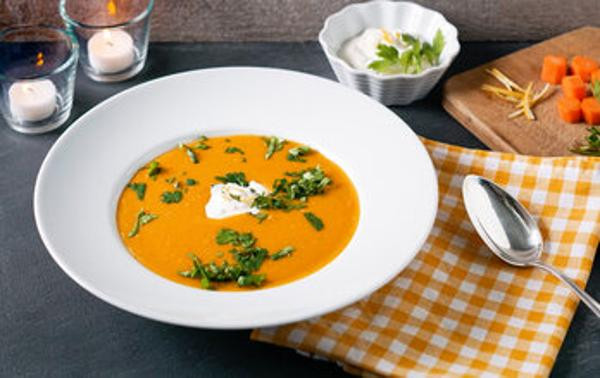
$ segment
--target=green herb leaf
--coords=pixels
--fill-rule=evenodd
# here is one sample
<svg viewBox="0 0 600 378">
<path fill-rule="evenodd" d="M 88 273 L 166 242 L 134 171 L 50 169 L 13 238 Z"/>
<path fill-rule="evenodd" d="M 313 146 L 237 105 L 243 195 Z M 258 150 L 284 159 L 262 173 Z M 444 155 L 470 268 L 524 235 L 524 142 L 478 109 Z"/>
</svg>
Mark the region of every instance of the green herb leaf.
<svg viewBox="0 0 600 378">
<path fill-rule="evenodd" d="M 306 159 L 305 159 L 301 157 L 307 155 L 310 151 L 310 147 L 306 146 L 299 146 L 288 150 L 287 160 L 291 161 L 306 162 Z"/>
<path fill-rule="evenodd" d="M 225 174 L 225 176 L 216 176 L 215 179 L 224 183 L 233 183 L 239 185 L 243 187 L 247 187 L 249 184 L 245 177 L 245 173 L 243 172 L 232 172 Z"/>
<path fill-rule="evenodd" d="M 254 214 L 250 213 L 250 215 L 258 219 L 258 223 L 260 224 L 261 223 L 268 218 L 268 214 L 263 212 L 261 212 Z"/>
<path fill-rule="evenodd" d="M 197 184 L 197 181 L 195 179 L 191 178 L 187 178 L 185 182 L 187 186 L 193 186 Z"/>
<path fill-rule="evenodd" d="M 310 212 L 306 212 L 305 214 L 304 212 L 304 216 L 309 223 L 318 231 L 321 231 L 324 227 L 323 221 L 318 217 L 314 214 Z"/>
<path fill-rule="evenodd" d="M 131 189 L 136 193 L 137 197 L 139 200 L 143 200 L 145 195 L 146 189 L 146 184 L 144 183 L 131 183 L 126 186 Z"/>
<path fill-rule="evenodd" d="M 267 150 L 265 154 L 265 159 L 267 160 L 271 158 L 271 157 L 274 153 L 283 149 L 283 145 L 287 142 L 283 139 L 281 139 L 275 136 L 272 136 L 268 138 L 263 138 L 267 147 Z"/>
<path fill-rule="evenodd" d="M 270 257 L 266 249 L 254 246 L 256 240 L 251 233 L 243 233 L 230 229 L 221 229 L 216 236 L 217 243 L 221 245 L 226 244 L 231 244 L 236 247 L 229 251 L 233 256 L 236 264 L 231 264 L 226 261 L 219 265 L 214 262 L 207 264 L 203 264 L 197 256 L 193 254 L 189 255 L 193 262 L 193 266 L 190 270 L 178 272 L 181 276 L 194 279 L 199 279 L 203 289 L 214 289 L 212 284 L 216 282 L 235 282 L 240 286 L 253 286 L 257 287 L 262 285 L 266 279 L 266 274 L 256 274 L 266 259 Z M 287 246 L 271 256 L 270 256 L 273 261 L 290 255 L 293 251 L 293 247 Z M 217 253 L 217 257 L 223 257 L 222 254 Z"/>
<path fill-rule="evenodd" d="M 242 276 L 238 277 L 237 284 L 240 286 L 253 286 L 257 287 L 261 286 L 266 278 L 266 274 L 255 274 L 257 275 L 252 274 L 254 275 Z"/>
<path fill-rule="evenodd" d="M 211 147 L 201 142 L 200 142 L 193 146 L 194 149 L 205 150 L 209 149 Z"/>
<path fill-rule="evenodd" d="M 138 213 L 136 217 L 136 220 L 132 229 L 129 233 L 128 236 L 130 238 L 135 236 L 139 233 L 141 226 L 145 225 L 154 220 L 158 218 L 158 216 L 153 214 L 147 213 L 142 209 Z"/>
<path fill-rule="evenodd" d="M 295 249 L 295 248 L 291 246 L 286 246 L 277 252 L 270 256 L 272 260 L 276 260 L 289 256 Z"/>
<path fill-rule="evenodd" d="M 286 172 L 287 176 L 293 177 L 292 181 L 286 178 L 276 179 L 273 185 L 273 191 L 267 195 L 260 195 L 254 199 L 253 206 L 263 210 L 276 209 L 287 211 L 306 207 L 306 203 L 308 197 L 320 194 L 324 192 L 326 187 L 332 183 L 331 179 L 325 175 L 319 166 L 296 172 Z"/>
<path fill-rule="evenodd" d="M 600 80 L 594 80 L 594 81 L 592 84 L 592 92 L 594 97 L 599 101 L 600 101 Z"/>
<path fill-rule="evenodd" d="M 179 148 L 184 150 L 186 153 L 188 157 L 193 164 L 197 164 L 199 161 L 194 151 L 188 146 L 182 143 L 180 143 L 179 146 Z"/>
<path fill-rule="evenodd" d="M 152 180 L 156 180 L 157 176 L 161 171 L 162 170 L 157 161 L 153 161 L 149 164 L 148 171 L 148 177 L 152 179 Z"/>
<path fill-rule="evenodd" d="M 168 204 L 177 203 L 181 201 L 183 197 L 183 193 L 178 190 L 176 190 L 172 192 L 166 191 L 162 193 L 160 198 L 161 202 Z"/>
<path fill-rule="evenodd" d="M 585 138 L 585 142 L 569 150 L 577 154 L 588 156 L 600 156 L 600 129 L 594 126 L 588 129 L 590 134 Z"/>
<path fill-rule="evenodd" d="M 402 33 L 402 41 L 409 47 L 400 54 L 396 47 L 380 43 L 377 47 L 377 55 L 380 59 L 370 63 L 368 67 L 373 70 L 385 74 L 396 74 L 400 73 L 417 74 L 423 71 L 423 64 L 425 60 L 431 65 L 438 65 L 440 56 L 445 46 L 445 41 L 442 32 L 438 29 L 432 42 L 423 42 L 410 34 Z"/>
<path fill-rule="evenodd" d="M 266 249 L 255 247 L 245 247 L 243 250 L 233 249 L 230 252 L 234 257 L 237 263 L 241 266 L 244 271 L 251 272 L 257 271 L 261 266 L 263 262 L 268 255 L 268 251 Z"/>
<path fill-rule="evenodd" d="M 235 246 L 240 246 L 246 248 L 253 246 L 256 241 L 252 233 L 240 233 L 234 230 L 230 229 L 221 229 L 218 233 L 216 237 L 216 242 L 220 245 L 231 244 Z"/>
<path fill-rule="evenodd" d="M 244 151 L 241 149 L 237 147 L 231 146 L 232 147 L 228 147 L 225 149 L 225 153 L 233 154 L 234 153 L 239 153 L 242 155 L 244 155 Z"/>
</svg>

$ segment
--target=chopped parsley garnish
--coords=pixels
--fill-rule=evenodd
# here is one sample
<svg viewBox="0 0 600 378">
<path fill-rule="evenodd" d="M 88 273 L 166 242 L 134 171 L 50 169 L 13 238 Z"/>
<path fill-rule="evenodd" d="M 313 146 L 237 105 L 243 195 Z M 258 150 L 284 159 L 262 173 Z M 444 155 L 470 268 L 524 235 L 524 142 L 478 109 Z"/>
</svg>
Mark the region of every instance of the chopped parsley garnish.
<svg viewBox="0 0 600 378">
<path fill-rule="evenodd" d="M 324 224 L 322 220 L 314 214 L 310 212 L 305 212 L 304 215 L 305 219 L 318 231 L 320 231 L 324 228 Z"/>
<path fill-rule="evenodd" d="M 592 128 L 588 128 L 589 134 L 585 139 L 585 144 L 581 144 L 571 149 L 570 151 L 577 154 L 588 156 L 600 156 L 600 129 L 594 126 L 590 127 Z"/>
<path fill-rule="evenodd" d="M 177 203 L 181 201 L 183 197 L 183 193 L 178 190 L 176 190 L 172 192 L 166 191 L 162 193 L 160 198 L 161 202 L 168 204 Z"/>
<path fill-rule="evenodd" d="M 323 193 L 326 187 L 332 183 L 331 179 L 325 175 L 319 166 L 307 169 L 297 172 L 287 172 L 286 175 L 292 178 L 284 178 L 276 179 L 273 185 L 273 191 L 267 195 L 260 195 L 253 201 L 253 206 L 263 210 L 274 209 L 279 209 L 287 211 L 306 207 L 305 203 L 309 197 Z"/>
<path fill-rule="evenodd" d="M 258 221 L 259 225 L 261 223 L 268 218 L 268 214 L 263 212 L 260 212 L 255 214 L 250 213 L 251 217 L 252 216 L 259 220 Z"/>
<path fill-rule="evenodd" d="M 295 250 L 294 247 L 290 246 L 287 246 L 270 256 L 272 260 L 277 260 L 288 256 Z"/>
<path fill-rule="evenodd" d="M 210 148 L 211 147 L 207 145 L 203 142 L 205 142 L 209 139 L 206 136 L 202 135 L 197 139 L 197 144 L 192 147 L 195 149 L 205 150 Z"/>
<path fill-rule="evenodd" d="M 251 286 L 260 287 L 263 283 L 266 278 L 266 274 L 253 274 L 249 275 L 243 275 L 238 277 L 237 282 L 238 285 L 243 287 L 244 286 Z"/>
<path fill-rule="evenodd" d="M 261 266 L 264 261 L 268 256 L 268 252 L 266 249 L 257 247 L 246 247 L 242 249 L 235 249 L 235 248 L 230 251 L 234 257 L 237 263 L 241 266 L 243 270 L 249 272 L 253 272 L 259 270 Z"/>
<path fill-rule="evenodd" d="M 153 214 L 147 213 L 142 209 L 138 213 L 136 217 L 136 220 L 132 229 L 129 233 L 128 236 L 130 238 L 135 236 L 139 233 L 140 229 L 142 226 L 147 224 L 157 218 L 158 218 L 158 216 Z"/>
<path fill-rule="evenodd" d="M 297 172 L 286 172 L 286 176 L 295 178 L 289 182 L 287 178 L 277 179 L 273 185 L 274 194 L 281 193 L 285 193 L 288 199 L 298 199 L 305 201 L 307 197 L 323 193 L 326 187 L 332 183 L 331 179 L 325 175 L 319 166 Z"/>
<path fill-rule="evenodd" d="M 190 160 L 193 164 L 197 164 L 199 161 L 194 151 L 188 146 L 182 143 L 180 143 L 179 146 L 179 148 L 185 150 L 186 154 Z"/>
<path fill-rule="evenodd" d="M 156 180 L 157 176 L 161 171 L 162 169 L 157 161 L 153 161 L 149 164 L 148 171 L 148 177 L 152 179 L 152 180 Z"/>
<path fill-rule="evenodd" d="M 187 186 L 193 186 L 197 184 L 197 181 L 195 179 L 191 178 L 187 178 L 185 182 Z"/>
<path fill-rule="evenodd" d="M 200 279 L 200 286 L 204 289 L 214 289 L 213 283 L 224 282 L 235 282 L 239 286 L 253 286 L 258 287 L 262 285 L 266 279 L 266 275 L 257 273 L 266 259 L 278 260 L 291 254 L 295 249 L 290 246 L 285 247 L 276 253 L 270 256 L 266 249 L 255 246 L 256 238 L 250 233 L 243 233 L 230 229 L 221 229 L 216 237 L 217 243 L 220 245 L 230 244 L 235 247 L 228 252 L 232 254 L 235 261 L 233 264 L 227 261 L 222 262 L 219 266 L 215 261 L 204 265 L 196 255 L 190 254 L 193 264 L 192 269 L 178 273 L 184 277 Z"/>
<path fill-rule="evenodd" d="M 192 146 L 192 148 L 202 150 L 206 150 L 210 148 L 211 147 L 202 142 L 198 142 L 196 145 Z"/>
<path fill-rule="evenodd" d="M 310 147 L 306 146 L 297 146 L 299 147 L 292 148 L 288 150 L 287 160 L 292 161 L 302 162 L 306 162 L 306 159 L 305 159 L 301 157 L 307 155 L 310 151 Z"/>
<path fill-rule="evenodd" d="M 283 149 L 283 145 L 287 142 L 283 139 L 281 139 L 275 136 L 272 136 L 268 138 L 263 138 L 267 147 L 267 150 L 265 154 L 265 159 L 267 160 L 271 158 L 271 157 L 274 153 Z"/>
<path fill-rule="evenodd" d="M 442 32 L 438 29 L 431 44 L 427 42 L 421 42 L 421 40 L 407 33 L 402 33 L 402 42 L 409 47 L 400 54 L 396 47 L 384 44 L 378 44 L 377 49 L 377 55 L 380 59 L 369 64 L 368 68 L 384 74 L 397 74 L 402 73 L 413 74 L 417 74 L 423 71 L 424 63 L 428 63 L 432 66 L 438 65 L 440 56 L 445 45 L 445 41 Z"/>
<path fill-rule="evenodd" d="M 224 183 L 231 183 L 239 185 L 243 187 L 247 187 L 249 184 L 245 177 L 245 173 L 243 172 L 232 172 L 225 174 L 225 176 L 216 176 L 215 179 Z"/>
<path fill-rule="evenodd" d="M 216 236 L 216 240 L 217 244 L 222 245 L 231 244 L 235 246 L 240 246 L 245 248 L 253 246 L 256 241 L 255 237 L 250 233 L 240 233 L 234 230 L 230 229 L 221 229 Z"/>
<path fill-rule="evenodd" d="M 244 155 L 244 151 L 241 149 L 240 148 L 231 146 L 232 147 L 228 147 L 225 149 L 225 153 L 233 154 L 234 153 L 241 153 L 239 154 Z"/>
<path fill-rule="evenodd" d="M 144 183 L 130 183 L 126 186 L 131 189 L 136 193 L 137 197 L 139 200 L 143 200 L 145 195 L 146 189 L 146 184 Z"/>
</svg>

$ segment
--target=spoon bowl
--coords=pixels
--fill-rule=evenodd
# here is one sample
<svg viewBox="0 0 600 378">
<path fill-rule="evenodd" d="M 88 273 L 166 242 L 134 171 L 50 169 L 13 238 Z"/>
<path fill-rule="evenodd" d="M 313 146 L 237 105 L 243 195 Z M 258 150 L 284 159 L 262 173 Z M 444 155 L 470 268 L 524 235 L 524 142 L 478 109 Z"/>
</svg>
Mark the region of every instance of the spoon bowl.
<svg viewBox="0 0 600 378">
<path fill-rule="evenodd" d="M 476 231 L 491 251 L 504 261 L 512 265 L 521 267 L 532 266 L 538 267 L 552 274 L 567 284 L 596 315 L 600 318 L 600 304 L 591 297 L 566 275 L 553 267 L 541 261 L 541 256 L 543 248 L 543 239 L 537 223 L 524 206 L 508 193 L 493 182 L 482 177 L 474 175 L 469 175 L 464 178 L 462 190 L 463 199 L 467 213 Z"/>
<path fill-rule="evenodd" d="M 540 259 L 543 247 L 543 242 L 541 234 L 536 222 L 524 207 L 515 199 L 502 189 L 487 179 L 473 175 L 468 175 L 463 182 L 463 194 L 466 210 L 477 232 L 492 251 L 499 257 L 510 264 L 521 266 L 527 266 Z"/>
</svg>

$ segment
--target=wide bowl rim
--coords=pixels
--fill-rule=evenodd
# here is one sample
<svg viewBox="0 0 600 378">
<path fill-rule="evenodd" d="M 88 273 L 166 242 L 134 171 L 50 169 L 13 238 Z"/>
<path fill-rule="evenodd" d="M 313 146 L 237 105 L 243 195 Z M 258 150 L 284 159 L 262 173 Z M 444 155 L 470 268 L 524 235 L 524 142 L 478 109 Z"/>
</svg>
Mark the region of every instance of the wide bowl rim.
<svg viewBox="0 0 600 378">
<path fill-rule="evenodd" d="M 352 303 L 380 288 L 405 268 L 416 256 L 433 226 L 438 202 L 437 179 L 431 159 L 422 143 L 414 147 L 426 156 L 429 173 L 423 177 L 434 186 L 426 191 L 431 197 L 427 207 L 427 220 L 417 240 L 413 240 L 415 248 L 408 253 L 402 264 L 398 264 L 396 271 L 381 275 L 374 279 L 369 286 L 359 293 L 343 296 L 343 299 L 319 308 L 305 309 L 292 315 L 273 314 L 273 319 L 245 319 L 243 324 L 229 319 L 204 319 L 190 318 L 188 314 L 179 314 L 163 311 L 161 307 L 157 308 L 146 303 L 142 305 L 125 301 L 107 291 L 92 278 L 86 277 L 78 271 L 77 264 L 69 263 L 69 258 L 64 256 L 55 240 L 51 235 L 48 220 L 44 216 L 43 200 L 41 195 L 50 178 L 48 165 L 70 139 L 81 130 L 98 109 L 107 108 L 136 91 L 146 90 L 159 83 L 171 80 L 181 80 L 185 78 L 221 71 L 228 76 L 237 71 L 260 70 L 267 73 L 300 75 L 320 80 L 326 83 L 340 85 L 329 80 L 304 73 L 280 69 L 235 66 L 204 69 L 173 74 L 138 85 L 119 93 L 105 100 L 82 116 L 73 126 L 66 130 L 52 147 L 45 158 L 37 175 L 33 198 L 35 221 L 42 240 L 52 258 L 69 277 L 91 294 L 116 307 L 136 315 L 170 324 L 209 329 L 243 329 L 284 324 L 317 316 L 336 310 Z M 418 140 L 416 135 L 406 126 L 410 138 Z M 261 290 L 261 292 L 280 290 L 283 286 Z M 402 118 L 397 120 L 406 125 Z M 352 91 L 356 95 L 368 97 Z"/>
</svg>

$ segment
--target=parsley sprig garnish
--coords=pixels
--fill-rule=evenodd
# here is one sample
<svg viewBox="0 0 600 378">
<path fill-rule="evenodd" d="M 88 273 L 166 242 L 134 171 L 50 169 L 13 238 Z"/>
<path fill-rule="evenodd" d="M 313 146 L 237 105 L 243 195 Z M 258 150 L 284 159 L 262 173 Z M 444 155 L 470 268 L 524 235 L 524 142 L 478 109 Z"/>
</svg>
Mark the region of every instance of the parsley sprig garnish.
<svg viewBox="0 0 600 378">
<path fill-rule="evenodd" d="M 168 204 L 177 203 L 178 203 L 182 200 L 183 196 L 183 195 L 182 191 L 178 190 L 177 190 L 170 192 L 171 191 L 166 191 L 162 193 L 160 198 L 161 202 Z"/>
<path fill-rule="evenodd" d="M 292 161 L 302 162 L 306 162 L 306 159 L 302 158 L 310 152 L 310 147 L 306 146 L 297 146 L 299 147 L 292 148 L 288 150 L 287 160 Z"/>
<path fill-rule="evenodd" d="M 224 183 L 231 183 L 236 184 L 243 187 L 247 187 L 249 184 L 247 180 L 246 181 L 245 173 L 243 172 L 230 172 L 228 173 L 227 173 L 223 176 L 216 176 L 215 179 Z"/>
<path fill-rule="evenodd" d="M 263 140 L 264 140 L 267 147 L 267 150 L 265 154 L 265 158 L 266 160 L 270 159 L 273 154 L 278 151 L 282 150 L 284 145 L 287 142 L 283 139 L 279 138 L 275 136 L 270 136 L 272 137 L 264 137 Z"/>
<path fill-rule="evenodd" d="M 287 178 L 276 179 L 273 185 L 273 190 L 270 194 L 264 195 L 259 195 L 254 201 L 253 206 L 263 210 L 278 209 L 288 211 L 306 207 L 305 201 L 311 196 L 322 194 L 327 186 L 331 184 L 331 179 L 327 177 L 320 167 L 316 166 L 311 168 L 296 172 L 286 172 Z"/>
<path fill-rule="evenodd" d="M 189 254 L 193 264 L 191 269 L 186 271 L 180 272 L 180 275 L 189 278 L 196 278 L 200 280 L 200 284 L 203 289 L 214 289 L 214 283 L 223 282 L 235 282 L 239 286 L 251 286 L 258 287 L 262 285 L 266 279 L 266 274 L 257 273 L 266 259 L 277 260 L 289 256 L 295 249 L 288 245 L 272 255 L 265 249 L 256 246 L 256 238 L 250 233 L 244 233 L 229 229 L 222 229 L 217 233 L 216 240 L 217 244 L 222 245 L 231 245 L 233 248 L 228 252 L 233 256 L 235 263 L 232 264 L 226 261 L 220 264 L 213 262 L 204 265 L 199 258 L 193 254 Z"/>
<path fill-rule="evenodd" d="M 139 232 L 142 226 L 147 224 L 153 220 L 158 218 L 158 216 L 150 213 L 145 212 L 142 208 L 136 216 L 136 219 L 133 227 L 131 231 L 129 232 L 128 237 L 130 238 L 136 236 Z"/>
<path fill-rule="evenodd" d="M 148 177 L 152 179 L 152 180 L 156 180 L 156 179 L 158 175 L 162 170 L 162 169 L 157 161 L 153 161 L 149 164 L 148 169 Z"/>
<path fill-rule="evenodd" d="M 410 74 L 417 74 L 423 71 L 424 62 L 428 62 L 432 66 L 439 64 L 439 58 L 445 45 L 445 41 L 442 32 L 438 29 L 431 44 L 427 42 L 422 42 L 418 38 L 406 33 L 402 33 L 402 42 L 409 46 L 401 55 L 396 47 L 384 44 L 378 44 L 377 49 L 377 55 L 380 59 L 369 64 L 368 68 L 384 74 L 397 74 L 401 73 Z"/>
<path fill-rule="evenodd" d="M 240 153 L 238 154 L 244 155 L 244 151 L 243 150 L 239 148 L 234 146 L 230 146 L 225 149 L 225 153 L 231 154 L 236 153 Z"/>
<path fill-rule="evenodd" d="M 324 224 L 322 220 L 312 212 L 308 212 L 304 213 L 304 215 L 305 219 L 318 231 L 320 231 L 324 228 Z"/>
<path fill-rule="evenodd" d="M 182 143 L 180 143 L 179 146 L 180 149 L 184 150 L 186 154 L 190 160 L 193 164 L 197 164 L 199 161 L 199 160 L 192 148 Z"/>
<path fill-rule="evenodd" d="M 600 129 L 594 126 L 590 127 L 592 128 L 588 128 L 589 134 L 585 139 L 583 143 L 569 150 L 577 154 L 588 156 L 600 156 Z"/>
<path fill-rule="evenodd" d="M 144 183 L 130 183 L 126 186 L 131 189 L 135 192 L 137 197 L 140 201 L 144 199 L 145 194 L 147 185 Z"/>
</svg>

